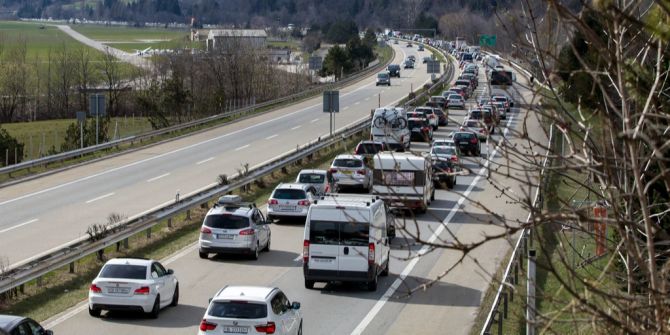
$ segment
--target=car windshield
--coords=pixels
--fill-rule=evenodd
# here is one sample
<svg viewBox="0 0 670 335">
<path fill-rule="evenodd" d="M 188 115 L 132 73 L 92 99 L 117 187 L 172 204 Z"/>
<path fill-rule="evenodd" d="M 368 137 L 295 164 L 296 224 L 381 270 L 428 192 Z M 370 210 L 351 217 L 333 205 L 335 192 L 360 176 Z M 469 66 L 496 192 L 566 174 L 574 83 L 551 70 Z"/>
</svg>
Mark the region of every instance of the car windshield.
<svg viewBox="0 0 670 335">
<path fill-rule="evenodd" d="M 242 319 L 259 319 L 267 317 L 267 305 L 260 303 L 252 303 L 245 301 L 228 301 L 222 302 L 214 301 L 210 306 L 207 314 L 214 317 Z"/>
<path fill-rule="evenodd" d="M 101 278 L 107 278 L 130 279 L 136 279 L 141 280 L 146 279 L 146 273 L 147 267 L 142 265 L 113 264 L 106 264 L 102 270 L 99 276 Z"/>
<path fill-rule="evenodd" d="M 249 220 L 247 217 L 243 216 L 227 214 L 217 214 L 213 215 L 207 215 L 203 224 L 208 227 L 220 229 L 239 229 L 249 227 Z"/>
<path fill-rule="evenodd" d="M 306 194 L 304 190 L 300 189 L 293 189 L 279 188 L 274 191 L 272 198 L 276 199 L 289 200 L 295 200 L 304 199 L 306 198 Z"/>
<path fill-rule="evenodd" d="M 323 183 L 325 180 L 325 175 L 321 174 L 308 173 L 304 173 L 299 175 L 298 181 L 301 183 Z"/>
<path fill-rule="evenodd" d="M 440 146 L 436 147 L 435 146 L 432 150 L 432 153 L 436 155 L 455 155 L 456 153 L 454 147 Z"/>
<path fill-rule="evenodd" d="M 382 144 L 372 143 L 360 143 L 356 149 L 356 154 L 375 154 L 383 150 Z"/>
<path fill-rule="evenodd" d="M 361 160 L 355 159 L 335 159 L 333 163 L 334 168 L 335 167 L 354 168 L 356 168 L 363 167 L 363 163 Z"/>
</svg>

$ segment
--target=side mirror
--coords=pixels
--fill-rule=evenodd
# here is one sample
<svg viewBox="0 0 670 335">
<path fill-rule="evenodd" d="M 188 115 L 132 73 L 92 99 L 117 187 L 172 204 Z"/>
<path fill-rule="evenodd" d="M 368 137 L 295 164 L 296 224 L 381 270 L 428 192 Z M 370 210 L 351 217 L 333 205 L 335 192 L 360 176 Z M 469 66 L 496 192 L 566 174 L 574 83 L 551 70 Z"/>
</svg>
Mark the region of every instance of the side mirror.
<svg viewBox="0 0 670 335">
<path fill-rule="evenodd" d="M 168 269 L 167 272 L 168 275 L 172 275 L 174 274 L 174 270 L 172 269 Z"/>
<path fill-rule="evenodd" d="M 293 302 L 291 306 L 291 308 L 295 310 L 299 310 L 301 306 L 300 302 Z"/>
<path fill-rule="evenodd" d="M 44 335 L 52 335 L 54 334 L 52 330 L 45 330 L 44 333 Z"/>
<path fill-rule="evenodd" d="M 210 304 L 212 302 L 213 298 L 209 298 L 208 300 L 208 304 Z"/>
</svg>

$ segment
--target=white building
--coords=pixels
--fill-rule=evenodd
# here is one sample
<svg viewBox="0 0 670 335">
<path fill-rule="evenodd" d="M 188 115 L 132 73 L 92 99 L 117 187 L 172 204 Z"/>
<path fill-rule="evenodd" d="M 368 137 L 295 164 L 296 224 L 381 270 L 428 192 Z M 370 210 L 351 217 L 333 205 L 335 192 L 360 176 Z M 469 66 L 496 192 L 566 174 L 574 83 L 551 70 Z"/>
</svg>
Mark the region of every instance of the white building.
<svg viewBox="0 0 670 335">
<path fill-rule="evenodd" d="M 209 31 L 207 38 L 207 50 L 217 50 L 215 49 L 224 50 L 234 48 L 236 49 L 241 47 L 262 48 L 266 48 L 267 36 L 266 31 L 259 29 L 213 29 Z"/>
</svg>

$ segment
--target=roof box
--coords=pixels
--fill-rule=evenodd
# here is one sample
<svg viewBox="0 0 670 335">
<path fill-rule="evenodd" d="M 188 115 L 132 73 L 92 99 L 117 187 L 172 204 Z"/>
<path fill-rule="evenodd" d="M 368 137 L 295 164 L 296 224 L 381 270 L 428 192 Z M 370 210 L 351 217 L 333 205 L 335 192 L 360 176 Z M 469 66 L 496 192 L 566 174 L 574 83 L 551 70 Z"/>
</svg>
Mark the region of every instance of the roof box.
<svg viewBox="0 0 670 335">
<path fill-rule="evenodd" d="M 240 206 L 242 202 L 242 200 L 241 196 L 237 195 L 224 195 L 219 198 L 217 202 L 218 205 L 229 206 L 233 205 Z"/>
</svg>

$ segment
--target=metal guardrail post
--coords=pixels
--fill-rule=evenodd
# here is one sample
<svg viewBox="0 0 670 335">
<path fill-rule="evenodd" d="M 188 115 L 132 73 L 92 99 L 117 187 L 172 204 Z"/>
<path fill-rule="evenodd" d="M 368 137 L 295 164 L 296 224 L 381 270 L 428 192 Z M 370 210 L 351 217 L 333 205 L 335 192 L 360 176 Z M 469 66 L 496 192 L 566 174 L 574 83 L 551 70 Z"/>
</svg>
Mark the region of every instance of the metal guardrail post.
<svg viewBox="0 0 670 335">
<path fill-rule="evenodd" d="M 506 320 L 508 317 L 508 294 L 507 292 L 503 292 L 502 294 L 503 300 L 503 316 Z"/>
<path fill-rule="evenodd" d="M 536 280 L 536 252 L 534 249 L 530 249 L 528 255 L 528 262 L 527 285 L 526 324 L 526 335 L 535 335 L 535 298 L 536 286 L 535 288 Z"/>
<path fill-rule="evenodd" d="M 503 319 L 502 314 L 500 311 L 496 311 L 497 315 L 496 317 L 497 321 L 498 331 L 498 335 L 503 335 Z"/>
</svg>

